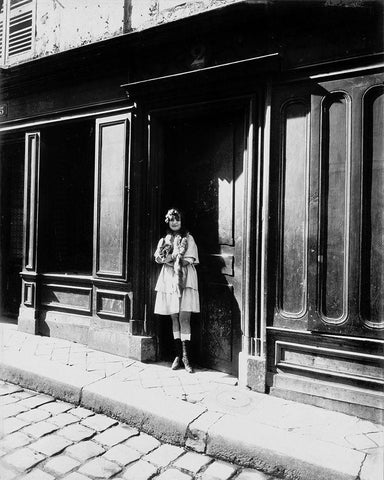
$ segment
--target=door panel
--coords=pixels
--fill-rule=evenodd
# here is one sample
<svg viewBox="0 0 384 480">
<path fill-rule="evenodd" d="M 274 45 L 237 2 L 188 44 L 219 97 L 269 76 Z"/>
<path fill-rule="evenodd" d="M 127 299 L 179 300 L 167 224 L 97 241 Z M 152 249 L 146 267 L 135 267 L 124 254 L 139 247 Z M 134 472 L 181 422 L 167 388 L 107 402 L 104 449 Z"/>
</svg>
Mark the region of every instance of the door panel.
<svg viewBox="0 0 384 480">
<path fill-rule="evenodd" d="M 234 290 L 232 285 L 227 285 L 220 283 L 206 282 L 202 293 L 204 322 L 203 320 L 201 335 L 201 358 L 205 365 L 209 366 L 216 369 L 231 372 L 232 348 L 232 335 L 233 322 L 238 320 L 234 307 Z"/>
<path fill-rule="evenodd" d="M 127 234 L 126 230 L 128 209 L 127 204 L 127 194 L 129 186 L 129 167 L 128 155 L 129 151 L 130 113 L 96 120 L 96 145 L 95 200 L 95 227 L 96 233 L 94 274 L 100 277 L 126 279 L 126 250 Z"/>
<path fill-rule="evenodd" d="M 195 116 L 168 122 L 165 128 L 165 156 L 163 173 L 164 183 L 163 210 L 174 204 L 185 211 L 189 228 L 199 247 L 200 264 L 198 268 L 201 306 L 201 314 L 193 319 L 193 349 L 198 351 L 198 362 L 204 366 L 236 374 L 241 341 L 242 279 L 243 229 L 243 178 L 245 111 L 217 113 L 201 113 Z"/>
<path fill-rule="evenodd" d="M 269 300 L 269 325 L 274 327 L 371 337 L 384 336 L 383 267 L 384 210 L 383 205 L 384 156 L 383 129 L 383 87 L 380 83 L 380 75 L 349 80 L 342 79 L 318 84 L 312 83 L 276 87 L 272 99 L 272 141 L 271 154 L 272 160 L 270 206 L 269 274 L 271 293 Z"/>
<path fill-rule="evenodd" d="M 269 256 L 271 289 L 268 301 L 269 323 L 276 327 L 306 330 L 308 319 L 307 299 L 308 283 L 307 277 L 308 261 L 309 170 L 310 112 L 310 95 L 307 89 L 299 87 L 276 91 L 273 99 L 271 125 L 272 134 L 271 153 L 271 162 L 273 169 L 270 174 L 271 181 L 270 202 L 271 222 L 269 232 L 269 251 L 274 253 Z"/>
<path fill-rule="evenodd" d="M 382 86 L 371 89 L 364 99 L 364 142 L 363 149 L 364 153 L 363 164 L 363 190 L 362 235 L 361 286 L 361 316 L 367 327 L 375 330 L 384 328 L 384 209 L 384 112 L 384 90 Z"/>
<path fill-rule="evenodd" d="M 320 302 L 321 318 L 324 323 L 342 323 L 347 315 L 347 293 L 348 284 L 347 279 L 349 210 L 350 168 L 350 143 L 349 139 L 350 123 L 350 100 L 345 94 L 333 93 L 326 96 L 323 103 L 322 116 L 322 135 L 321 168 L 320 177 L 321 181 L 320 192 L 321 199 L 320 214 L 320 280 L 321 298 Z"/>
<path fill-rule="evenodd" d="M 308 127 L 308 114 L 306 104 L 298 100 L 290 102 L 284 106 L 282 114 L 282 130 L 283 138 L 281 190 L 280 221 L 281 235 L 279 245 L 279 271 L 280 275 L 278 287 L 279 310 L 284 317 L 300 317 L 305 314 L 306 310 L 307 275 L 306 271 L 307 263 L 307 247 L 306 249 L 308 208 L 307 195 L 308 187 L 307 183 L 308 145 L 309 134 Z"/>
</svg>

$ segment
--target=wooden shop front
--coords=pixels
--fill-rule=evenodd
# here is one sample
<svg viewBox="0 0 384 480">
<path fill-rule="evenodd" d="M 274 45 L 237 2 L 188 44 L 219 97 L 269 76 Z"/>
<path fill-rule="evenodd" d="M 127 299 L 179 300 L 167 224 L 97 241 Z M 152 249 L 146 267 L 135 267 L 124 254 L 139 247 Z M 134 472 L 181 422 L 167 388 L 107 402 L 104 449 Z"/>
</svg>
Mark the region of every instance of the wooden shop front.
<svg viewBox="0 0 384 480">
<path fill-rule="evenodd" d="M 24 195 L 24 236 L 21 301 L 18 319 L 21 330 L 68 338 L 104 350 L 144 360 L 167 358 L 170 324 L 153 315 L 154 289 L 158 269 L 151 256 L 162 230 L 165 209 L 175 204 L 184 209 L 200 252 L 199 276 L 202 312 L 193 318 L 192 339 L 195 363 L 233 374 L 252 389 L 377 420 L 382 419 L 383 353 L 383 248 L 383 47 L 380 32 L 381 5 L 366 1 L 358 8 L 325 7 L 323 2 L 250 4 L 247 2 L 60 54 L 61 71 L 52 57 L 9 69 L 5 91 L 9 116 L 1 122 L 3 166 L 14 152 L 22 165 L 25 152 Z M 41 71 L 48 87 L 42 88 Z M 28 91 L 22 90 L 28 76 Z M 7 275 L 3 259 L 2 276 Z"/>
</svg>

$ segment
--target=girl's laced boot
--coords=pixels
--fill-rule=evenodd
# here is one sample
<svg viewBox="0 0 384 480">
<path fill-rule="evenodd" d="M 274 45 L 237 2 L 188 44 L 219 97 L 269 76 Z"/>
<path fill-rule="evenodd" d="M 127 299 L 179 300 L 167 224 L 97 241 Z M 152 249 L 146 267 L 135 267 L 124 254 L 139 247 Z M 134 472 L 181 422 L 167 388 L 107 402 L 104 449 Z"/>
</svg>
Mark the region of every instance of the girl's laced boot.
<svg viewBox="0 0 384 480">
<path fill-rule="evenodd" d="M 193 367 L 191 365 L 189 361 L 189 346 L 190 342 L 188 341 L 182 341 L 182 359 L 185 369 L 188 373 L 194 373 Z"/>
<path fill-rule="evenodd" d="M 181 366 L 181 356 L 182 354 L 181 341 L 178 337 L 177 339 L 174 339 L 174 343 L 175 357 L 171 366 L 172 371 L 173 370 L 176 370 L 180 368 Z"/>
</svg>

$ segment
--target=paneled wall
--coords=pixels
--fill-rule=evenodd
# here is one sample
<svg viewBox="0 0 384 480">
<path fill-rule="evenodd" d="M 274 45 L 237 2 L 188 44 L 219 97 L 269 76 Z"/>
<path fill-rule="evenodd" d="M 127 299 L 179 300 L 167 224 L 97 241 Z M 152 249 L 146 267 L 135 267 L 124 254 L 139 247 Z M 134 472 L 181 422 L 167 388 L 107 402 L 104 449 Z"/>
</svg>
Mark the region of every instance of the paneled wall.
<svg viewBox="0 0 384 480">
<path fill-rule="evenodd" d="M 269 385 L 275 393 L 291 398 L 316 397 L 341 401 L 341 386 L 346 386 L 354 392 L 350 399 L 345 397 L 342 401 L 381 408 L 375 399 L 384 382 L 382 372 L 384 327 L 383 304 L 384 272 L 383 244 L 384 234 L 384 204 L 383 94 L 382 75 L 377 75 L 275 86 L 272 98 L 271 199 L 271 215 L 269 249 L 269 298 L 268 323 Z M 310 383 L 315 379 L 330 383 L 327 387 L 315 386 Z"/>
</svg>

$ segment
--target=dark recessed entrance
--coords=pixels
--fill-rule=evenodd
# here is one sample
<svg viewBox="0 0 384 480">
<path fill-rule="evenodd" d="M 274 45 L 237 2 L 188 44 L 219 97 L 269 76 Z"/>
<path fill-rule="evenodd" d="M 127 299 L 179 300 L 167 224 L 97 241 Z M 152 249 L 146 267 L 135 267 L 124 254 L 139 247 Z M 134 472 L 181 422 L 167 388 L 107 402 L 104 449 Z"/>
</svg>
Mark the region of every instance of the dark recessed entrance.
<svg viewBox="0 0 384 480">
<path fill-rule="evenodd" d="M 237 375 L 238 354 L 241 348 L 243 235 L 244 165 L 245 137 L 245 110 L 206 109 L 190 114 L 179 114 L 156 119 L 153 127 L 152 152 L 159 167 L 160 195 L 158 205 L 160 229 L 163 229 L 162 220 L 165 210 L 171 206 L 177 206 L 185 212 L 189 229 L 193 235 L 199 248 L 200 264 L 198 268 L 201 313 L 192 316 L 192 343 L 195 361 L 200 365 Z M 164 358 L 171 349 L 169 345 L 171 335 L 169 319 L 158 317 L 157 321 L 160 347 L 160 356 Z"/>
<path fill-rule="evenodd" d="M 2 303 L 0 312 L 2 316 L 17 318 L 21 297 L 21 284 L 20 273 L 22 269 L 23 249 L 23 193 L 24 171 L 24 134 L 8 135 L 1 137 L 0 166 L 0 258 L 0 296 Z"/>
</svg>

